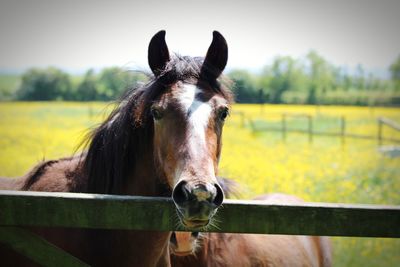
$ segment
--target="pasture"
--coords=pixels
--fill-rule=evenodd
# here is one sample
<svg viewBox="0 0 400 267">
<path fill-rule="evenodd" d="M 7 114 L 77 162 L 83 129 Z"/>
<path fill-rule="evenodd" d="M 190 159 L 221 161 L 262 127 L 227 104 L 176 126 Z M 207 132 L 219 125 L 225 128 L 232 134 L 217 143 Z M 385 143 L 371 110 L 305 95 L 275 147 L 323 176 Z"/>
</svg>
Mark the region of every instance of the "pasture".
<svg viewBox="0 0 400 267">
<path fill-rule="evenodd" d="M 220 175 L 234 179 L 242 185 L 243 191 L 241 198 L 250 198 L 256 195 L 268 192 L 280 192 L 297 195 L 308 201 L 350 203 L 389 204 L 400 205 L 400 158 L 392 158 L 379 153 L 377 140 L 353 139 L 347 138 L 344 143 L 337 137 L 315 136 L 310 144 L 306 134 L 288 133 L 285 142 L 279 132 L 252 132 L 247 122 L 242 126 L 241 117 L 233 112 L 224 129 L 223 140 L 224 144 L 220 166 Z M 111 104 L 97 103 L 78 103 L 46 102 L 24 103 L 0 103 L 0 176 L 18 176 L 23 174 L 33 165 L 43 159 L 51 159 L 70 155 L 74 153 L 89 128 L 94 126 L 104 118 L 112 108 Z M 339 130 L 338 117 L 345 116 L 347 120 L 346 131 L 356 134 L 377 135 L 376 117 L 384 116 L 400 122 L 400 109 L 389 108 L 305 106 L 235 105 L 232 110 L 241 112 L 258 123 L 273 126 L 279 125 L 280 114 L 284 112 L 308 114 L 316 118 L 314 128 L 333 132 Z M 334 266 L 397 266 L 400 262 L 400 240 L 392 239 L 348 238 L 334 238 Z M 289 119 L 288 127 L 301 128 L 307 122 L 297 119 Z M 383 136 L 400 139 L 400 133 L 385 128 Z"/>
</svg>

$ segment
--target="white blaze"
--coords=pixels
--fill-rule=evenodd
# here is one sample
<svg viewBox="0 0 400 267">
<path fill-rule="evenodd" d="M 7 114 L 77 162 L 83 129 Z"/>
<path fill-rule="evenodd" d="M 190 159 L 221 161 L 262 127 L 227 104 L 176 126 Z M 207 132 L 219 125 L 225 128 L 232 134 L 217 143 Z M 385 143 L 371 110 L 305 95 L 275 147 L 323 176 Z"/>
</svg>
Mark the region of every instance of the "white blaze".
<svg viewBox="0 0 400 267">
<path fill-rule="evenodd" d="M 194 142 L 198 149 L 206 144 L 206 131 L 209 121 L 212 109 L 208 102 L 203 102 L 197 99 L 196 100 L 196 95 L 202 91 L 194 85 L 189 84 L 185 84 L 183 88 L 183 92 L 180 98 L 180 102 L 182 105 L 184 112 L 188 115 L 189 123 L 188 133 L 190 137 L 191 143 Z"/>
<path fill-rule="evenodd" d="M 194 85 L 189 84 L 185 84 L 182 88 L 182 93 L 178 96 L 179 102 L 183 111 L 187 115 L 188 121 L 188 126 L 187 130 L 188 140 L 188 144 L 190 152 L 193 155 L 203 154 L 206 150 L 206 132 L 211 114 L 212 110 L 211 106 L 208 102 L 204 102 L 196 99 L 196 95 L 202 91 Z M 181 174 L 184 168 L 183 164 L 178 164 L 180 165 L 177 169 L 175 175 L 176 182 L 181 178 Z M 211 174 L 213 171 L 213 167 L 211 163 L 209 167 Z"/>
</svg>

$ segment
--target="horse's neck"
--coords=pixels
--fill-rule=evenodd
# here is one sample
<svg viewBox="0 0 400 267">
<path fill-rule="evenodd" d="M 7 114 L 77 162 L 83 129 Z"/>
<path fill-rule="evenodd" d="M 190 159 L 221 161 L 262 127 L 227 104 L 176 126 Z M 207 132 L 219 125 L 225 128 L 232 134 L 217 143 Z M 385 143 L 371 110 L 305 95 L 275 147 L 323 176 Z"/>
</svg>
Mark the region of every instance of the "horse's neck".
<svg viewBox="0 0 400 267">
<path fill-rule="evenodd" d="M 165 266 L 170 266 L 169 254 L 167 242 L 168 242 L 170 236 L 168 232 L 127 231 L 123 230 L 94 230 L 88 232 L 89 236 L 88 237 L 91 243 L 89 246 L 91 248 L 90 259 L 87 261 L 94 266 Z"/>
<path fill-rule="evenodd" d="M 115 246 L 120 249 L 112 251 L 118 254 L 108 258 L 124 258 L 124 261 L 132 266 L 170 266 L 169 251 L 169 246 L 170 232 L 140 231 L 114 231 L 109 233 L 105 233 L 104 236 L 107 241 L 103 243 L 108 247 Z M 151 155 L 143 155 L 135 164 L 136 168 L 129 175 L 125 181 L 121 194 L 144 196 L 160 196 L 159 188 L 161 183 L 156 171 Z M 111 261 L 110 266 L 115 264 Z"/>
<path fill-rule="evenodd" d="M 151 156 L 147 155 L 143 155 L 135 164 L 136 166 L 134 170 L 129 173 L 127 179 L 125 179 L 121 194 L 131 195 L 146 196 L 161 196 L 161 192 L 159 192 L 159 188 L 162 183 L 156 172 L 156 166 L 154 165 L 154 161 Z"/>
</svg>

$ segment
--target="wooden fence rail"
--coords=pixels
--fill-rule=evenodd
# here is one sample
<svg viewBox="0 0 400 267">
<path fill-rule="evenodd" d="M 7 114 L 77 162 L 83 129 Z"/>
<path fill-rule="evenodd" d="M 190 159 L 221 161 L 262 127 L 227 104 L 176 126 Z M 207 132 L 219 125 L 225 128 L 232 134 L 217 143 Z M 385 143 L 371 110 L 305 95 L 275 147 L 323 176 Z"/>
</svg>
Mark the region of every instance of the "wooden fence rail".
<svg viewBox="0 0 400 267">
<path fill-rule="evenodd" d="M 0 191 L 0 226 L 30 226 L 120 229 L 151 230 L 166 231 L 185 230 L 176 226 L 177 219 L 173 202 L 170 198 L 162 198 L 69 193 L 27 192 L 13 191 Z M 222 232 L 273 234 L 317 235 L 328 236 L 400 237 L 400 206 L 363 205 L 359 204 L 310 203 L 294 204 L 268 204 L 258 201 L 226 200 L 217 214 L 218 226 L 207 228 L 207 231 Z"/>
</svg>

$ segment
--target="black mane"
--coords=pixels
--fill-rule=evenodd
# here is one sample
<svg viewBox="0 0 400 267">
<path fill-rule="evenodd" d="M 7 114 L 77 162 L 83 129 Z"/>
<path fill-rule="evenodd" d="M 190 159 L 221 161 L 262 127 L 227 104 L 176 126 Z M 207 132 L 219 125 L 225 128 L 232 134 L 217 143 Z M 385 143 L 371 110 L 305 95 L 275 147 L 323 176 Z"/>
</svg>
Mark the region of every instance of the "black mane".
<svg viewBox="0 0 400 267">
<path fill-rule="evenodd" d="M 87 140 L 88 150 L 83 159 L 83 170 L 84 174 L 88 179 L 88 185 L 87 192 L 96 193 L 117 194 L 121 192 L 124 180 L 128 177 L 129 173 L 136 168 L 137 157 L 141 156 L 152 148 L 153 126 L 153 121 L 150 117 L 150 108 L 153 102 L 158 96 L 164 92 L 166 88 L 178 81 L 200 81 L 208 83 L 212 89 L 224 97 L 231 101 L 231 92 L 227 89 L 216 80 L 208 79 L 201 74 L 204 73 L 203 58 L 195 57 L 183 57 L 175 54 L 168 63 L 163 71 L 156 77 L 151 77 L 148 83 L 140 87 L 131 89 L 118 101 L 116 107 L 105 121 L 97 128 L 92 131 Z"/>
</svg>

